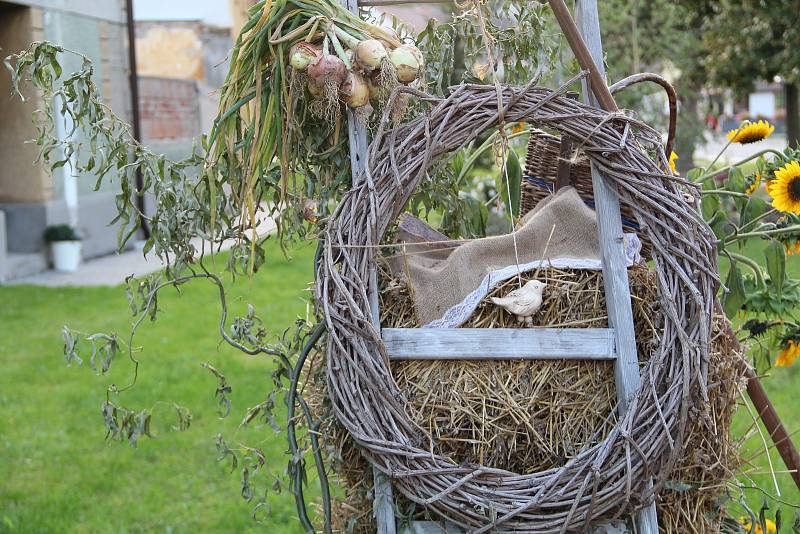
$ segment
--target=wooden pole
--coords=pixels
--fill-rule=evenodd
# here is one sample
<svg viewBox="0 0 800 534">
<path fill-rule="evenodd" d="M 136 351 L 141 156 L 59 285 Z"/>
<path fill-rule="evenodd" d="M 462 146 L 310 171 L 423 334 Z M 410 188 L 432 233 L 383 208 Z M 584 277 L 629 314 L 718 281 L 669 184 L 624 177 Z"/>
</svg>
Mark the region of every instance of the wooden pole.
<svg viewBox="0 0 800 534">
<path fill-rule="evenodd" d="M 596 166 L 592 162 L 591 170 L 599 239 L 602 257 L 604 290 L 606 296 L 609 326 L 616 332 L 617 358 L 615 366 L 615 378 L 620 418 L 627 410 L 630 400 L 639 388 L 640 381 L 639 364 L 636 346 L 634 325 L 618 195 Z M 589 77 L 584 86 L 584 101 L 607 111 L 619 111 L 606 83 L 602 60 L 603 56 L 597 5 L 595 0 L 577 0 L 576 5 L 577 26 L 563 0 L 550 0 L 551 7 L 581 67 L 589 72 Z M 654 500 L 634 515 L 635 531 L 639 534 L 658 534 L 659 530 Z M 651 492 L 653 483 L 648 482 L 644 491 Z"/>
<path fill-rule="evenodd" d="M 753 369 L 748 368 L 747 375 L 747 392 L 779 453 L 789 471 L 798 489 L 800 490 L 800 456 L 776 411 L 770 401 L 758 377 Z"/>
<path fill-rule="evenodd" d="M 787 468 L 791 472 L 796 485 L 800 490 L 800 455 L 791 439 L 758 378 L 753 370 L 748 370 L 747 392 L 753 404 Z M 597 65 L 591 57 L 590 52 L 587 56 L 588 49 L 563 0 L 548 0 L 559 23 L 581 67 L 590 73 L 591 89 L 603 109 L 610 111 L 619 110 L 601 73 L 602 61 Z"/>
<path fill-rule="evenodd" d="M 581 68 L 588 71 L 590 88 L 601 108 L 607 111 L 620 111 L 609 89 L 604 76 L 602 62 L 602 49 L 596 63 L 592 52 L 587 45 L 563 0 L 550 0 L 549 3 L 560 26 Z M 596 42 L 600 43 L 599 34 L 599 22 L 597 22 L 598 33 Z M 596 1 L 593 19 L 597 20 Z M 583 11 L 589 13 L 591 8 Z"/>
<path fill-rule="evenodd" d="M 390 479 L 374 465 L 373 468 L 373 514 L 375 518 L 377 527 L 377 534 L 396 534 L 396 522 L 394 514 L 394 504 L 392 488 Z M 351 163 L 351 173 L 354 186 L 366 167 L 366 163 L 368 144 L 365 123 L 357 118 L 352 109 L 347 109 L 348 125 L 349 147 Z M 380 330 L 380 326 L 377 269 L 373 266 L 369 273 L 369 281 L 368 294 L 372 323 L 378 333 Z M 357 0 L 340 0 L 342 5 L 354 13 L 358 13 L 358 5 Z"/>
</svg>

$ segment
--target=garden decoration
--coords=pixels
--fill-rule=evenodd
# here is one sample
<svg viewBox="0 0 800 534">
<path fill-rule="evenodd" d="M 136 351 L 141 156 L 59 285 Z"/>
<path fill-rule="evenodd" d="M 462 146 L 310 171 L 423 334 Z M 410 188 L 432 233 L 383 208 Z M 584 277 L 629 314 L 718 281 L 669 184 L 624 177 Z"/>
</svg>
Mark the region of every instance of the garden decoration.
<svg viewBox="0 0 800 534">
<path fill-rule="evenodd" d="M 390 476 L 401 493 L 459 524 L 485 531 L 495 527 L 543 532 L 577 529 L 611 512 L 632 511 L 653 500 L 650 477 L 654 475 L 658 489 L 679 456 L 692 398 L 707 399 L 705 380 L 712 306 L 717 281 L 712 235 L 694 207 L 686 203 L 674 176 L 665 173 L 666 156 L 658 167 L 639 146 L 661 147 L 658 133 L 624 115 L 603 112 L 532 85 L 522 88 L 502 88 L 502 109 L 497 108 L 498 95 L 493 87 L 461 85 L 444 101 L 409 89 L 399 89 L 433 105 L 427 116 L 378 134 L 370 149 L 365 182 L 348 193 L 328 223 L 317 291 L 328 322 L 328 386 L 334 412 L 374 465 Z M 545 126 L 573 138 L 618 187 L 621 197 L 636 203 L 638 220 L 646 222 L 659 272 L 665 320 L 661 346 L 643 372 L 647 379 L 630 402 L 630 408 L 606 441 L 583 452 L 563 468 L 523 476 L 479 467 L 459 466 L 424 449 L 425 438 L 410 424 L 388 369 L 385 350 L 370 320 L 372 309 L 366 292 L 375 249 L 427 170 L 439 158 L 472 140 L 477 133 L 497 124 L 501 113 L 510 120 Z M 482 503 L 482 512 L 464 505 Z"/>
<path fill-rule="evenodd" d="M 575 5 L 581 16 L 581 31 L 576 27 L 563 0 L 548 0 L 554 13 L 580 65 L 589 71 L 592 91 L 600 107 L 607 110 L 617 110 L 612 93 L 643 81 L 650 81 L 662 86 L 666 91 L 670 109 L 669 130 L 667 142 L 669 165 L 674 170 L 674 159 L 678 157 L 671 149 L 677 121 L 675 90 L 662 77 L 648 73 L 637 74 L 628 77 L 608 88 L 603 77 L 602 48 L 596 6 L 595 2 L 579 2 Z M 796 486 L 800 490 L 800 455 L 767 396 L 755 371 L 747 368 L 747 391 L 787 467 L 791 470 Z M 728 133 L 729 144 L 734 141 L 751 142 L 762 140 L 775 129 L 762 121 L 752 124 L 745 124 L 740 128 Z M 781 263 L 768 251 L 767 264 L 769 271 L 776 274 L 777 298 L 782 298 L 780 286 L 785 275 L 769 268 L 770 264 Z M 729 298 L 736 290 L 726 293 L 724 300 L 726 314 L 736 310 L 739 295 Z M 779 205 L 781 197 L 791 196 L 777 191 L 770 191 L 771 180 L 767 182 L 767 191 L 774 196 L 773 205 Z M 746 188 L 751 195 L 760 184 L 762 174 L 758 173 Z M 753 213 L 758 210 L 754 208 L 747 215 L 754 218 L 746 222 L 751 225 L 770 213 L 765 209 L 759 216 Z M 726 286 L 738 285 L 736 266 L 730 270 Z M 772 170 L 770 165 L 760 160 L 761 167 L 767 172 L 773 171 L 776 178 L 775 183 L 780 181 L 779 170 Z M 778 153 L 776 161 L 787 160 L 795 154 L 788 148 L 785 155 Z M 582 34 L 590 38 L 591 53 L 582 41 Z M 719 226 L 727 223 L 719 220 L 713 232 L 718 236 L 721 232 Z M 707 176 L 695 176 L 695 183 L 703 184 Z M 708 214 L 706 200 L 713 201 L 713 197 L 702 201 L 704 215 Z M 800 165 L 790 160 L 783 169 L 795 164 L 800 177 Z M 722 153 L 721 151 L 705 171 L 711 168 Z M 729 259 L 734 258 L 730 252 L 723 250 Z M 740 228 L 734 228 L 734 234 L 739 233 Z M 723 248 L 727 243 L 727 238 L 722 241 Z M 588 88 L 585 83 L 584 89 L 588 96 Z M 749 206 L 743 206 L 742 211 L 746 211 Z M 716 302 L 715 306 L 719 309 L 720 303 Z M 730 331 L 730 324 L 725 327 Z M 738 349 L 738 340 L 735 344 Z"/>
<path fill-rule="evenodd" d="M 344 8 L 327 0 L 258 2 L 236 45 L 214 128 L 186 161 L 172 162 L 131 140 L 128 127 L 99 101 L 88 59 L 76 73 L 62 77 L 59 55 L 70 51 L 44 42 L 8 60 L 15 90 L 25 78 L 43 92 L 48 107 L 37 117 L 42 159 L 53 167 L 69 164 L 99 177 L 120 175 L 118 206 L 124 245 L 143 218 L 154 232 L 144 248 L 169 261 L 167 270 L 127 284 L 131 306 L 137 318 L 129 338 L 64 330 L 64 355 L 71 363 L 86 347 L 93 352 L 89 363 L 105 374 L 119 353 L 127 353 L 135 368 L 130 385 L 109 385 L 102 415 L 110 437 L 131 442 L 150 433 L 150 412 L 120 406 L 121 394 L 136 383 L 139 359 L 133 336 L 145 319 L 158 317 L 158 291 L 202 279 L 220 290 L 220 337 L 247 354 L 275 356 L 274 389 L 245 415 L 243 424 L 262 419 L 269 423 L 281 392 L 287 409 L 288 475 L 304 530 L 314 532 L 315 522 L 306 506 L 307 471 L 316 472 L 320 487 L 320 523 L 331 533 L 335 498 L 327 479 L 338 467 L 333 438 L 349 441 L 350 474 L 373 479 L 378 532 L 392 533 L 396 525 L 392 503 L 411 502 L 471 531 L 564 532 L 634 513 L 639 531 L 655 531 L 654 500 L 676 514 L 660 513 L 659 526 L 678 531 L 704 509 L 711 499 L 689 482 L 721 487 L 738 466 L 737 448 L 726 437 L 743 368 L 737 341 L 714 301 L 720 282 L 714 249 L 740 237 L 766 216 L 743 211 L 737 237 L 726 237 L 707 199 L 716 197 L 713 169 L 683 178 L 672 173 L 658 132 L 616 107 L 599 69 L 599 40 L 589 40 L 590 54 L 580 37 L 600 37 L 592 1 L 577 1 L 582 31 L 577 31 L 562 1 L 550 1 L 583 70 L 571 83 L 588 80 L 603 109 L 570 98 L 567 84 L 555 91 L 536 87 L 536 77 L 524 85 L 464 83 L 442 91 L 450 72 L 435 72 L 453 50 L 435 44 L 449 33 L 428 28 L 417 42 L 427 55 L 422 61 L 408 36 L 359 19 L 353 0 Z M 427 246 L 456 252 L 484 233 L 461 223 L 487 207 L 456 190 L 480 152 L 500 141 L 510 222 L 519 216 L 504 125 L 522 121 L 558 134 L 564 146 L 587 157 L 604 251 L 604 272 L 543 266 L 494 285 L 461 329 L 418 329 L 412 286 L 403 286 L 384 264 L 387 257 Z M 319 237 L 313 314 L 272 344 L 254 306 L 229 321 L 224 279 L 207 267 L 197 237 L 216 243 L 236 239 L 227 269 L 235 273 L 255 273 L 263 262 L 262 238 L 254 233 L 259 214 L 275 215 L 281 244 L 311 235 Z M 536 7 L 518 11 L 523 32 L 492 27 L 481 6 L 473 10 L 479 21 L 461 17 L 473 71 L 463 75 L 477 82 L 502 61 L 510 80 L 518 75 L 519 58 L 533 53 L 546 26 Z M 480 428 L 499 431 L 486 439 L 458 440 L 474 428 L 474 406 L 487 400 L 507 399 L 501 415 L 514 420 L 532 378 L 561 387 L 567 379 L 576 399 L 573 407 L 556 406 L 544 419 L 549 429 L 569 415 L 572 423 L 542 436 L 539 428 L 519 430 L 519 421 L 498 420 Z M 230 446 L 218 435 L 219 456 L 242 470 L 242 495 L 252 499 L 267 461 L 258 447 Z M 491 303 L 531 280 L 547 283 L 537 310 L 529 316 L 536 330 Z M 656 267 L 627 266 L 617 203 L 628 207 Z M 788 189 L 793 152 L 759 166 L 761 172 L 781 171 L 782 179 L 767 186 L 783 209 L 796 209 Z M 453 399 L 448 413 L 427 415 L 409 392 L 425 373 L 439 384 L 427 392 L 435 399 Z M 502 361 L 481 367 L 486 339 L 510 359 L 548 353 L 559 361 Z M 428 213 L 443 212 L 442 235 L 402 212 L 422 204 Z M 418 360 L 420 339 L 452 358 L 467 356 L 474 361 Z M 66 140 L 54 137 L 54 101 L 75 127 Z M 750 303 L 737 283 L 722 302 L 728 316 Z M 452 443 L 437 442 L 437 418 L 459 420 Z M 492 132 L 459 168 L 448 155 Z M 205 366 L 218 379 L 217 397 L 228 412 L 230 386 L 221 370 Z M 794 247 L 795 220 L 767 230 Z M 147 191 L 154 197 L 154 214 L 139 213 L 137 199 Z M 496 63 L 488 45 L 474 46 L 491 32 L 503 53 Z M 486 380 L 509 388 L 491 397 L 473 385 Z M 800 337 L 799 328 L 783 340 L 787 352 Z M 189 425 L 188 411 L 176 406 L 182 430 Z M 771 281 L 782 280 L 774 260 L 768 260 Z M 426 64 L 436 77 L 425 87 L 422 71 Z M 746 191 L 731 191 L 731 197 L 755 203 Z M 145 191 L 138 191 L 132 177 L 141 171 Z M 566 188 L 559 199 L 570 195 L 586 210 L 574 189 Z M 579 332 L 566 329 L 575 320 L 588 327 Z M 779 448 L 794 450 L 788 438 L 778 441 Z M 366 129 L 375 132 L 368 147 Z"/>
<path fill-rule="evenodd" d="M 571 185 L 578 189 L 588 206 L 594 207 L 590 165 L 588 159 L 579 153 L 573 156 L 571 144 L 568 139 L 561 139 L 546 132 L 534 129 L 530 131 L 526 160 L 525 171 L 521 184 L 521 195 L 520 204 L 523 212 L 527 212 L 541 200 L 565 185 Z M 672 155 L 672 147 L 677 126 L 677 94 L 671 84 L 661 76 L 651 73 L 639 73 L 627 77 L 611 86 L 608 90 L 613 94 L 639 83 L 652 82 L 664 88 L 667 98 L 670 112 L 667 139 L 665 145 L 665 154 Z M 639 228 L 631 209 L 627 204 L 620 204 L 623 226 L 626 230 L 637 232 Z M 649 254 L 648 245 L 645 239 L 643 254 L 646 258 Z"/>
</svg>

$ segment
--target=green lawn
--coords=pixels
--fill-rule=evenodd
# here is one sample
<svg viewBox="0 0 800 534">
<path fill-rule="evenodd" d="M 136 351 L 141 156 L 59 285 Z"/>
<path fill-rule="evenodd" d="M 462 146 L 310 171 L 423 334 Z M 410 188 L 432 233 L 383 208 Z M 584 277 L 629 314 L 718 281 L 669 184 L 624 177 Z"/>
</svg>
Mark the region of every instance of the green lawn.
<svg viewBox="0 0 800 534">
<path fill-rule="evenodd" d="M 169 428 L 177 421 L 170 404 L 156 405 L 153 420 L 155 439 L 143 439 L 136 450 L 125 443 L 105 441 L 100 409 L 107 383 L 126 384 L 132 368 L 123 358 L 116 360 L 107 376 L 96 376 L 86 363 L 81 367 L 65 365 L 59 333 L 62 324 L 86 332 L 107 331 L 128 332 L 132 321 L 122 288 L 78 288 L 0 287 L 0 496 L 0 531 L 7 532 L 303 532 L 295 518 L 294 501 L 287 492 L 270 500 L 271 508 L 260 525 L 252 519 L 253 504 L 241 499 L 239 475 L 217 461 L 214 436 L 221 431 L 231 446 L 239 441 L 264 448 L 276 473 L 282 473 L 287 461 L 285 438 L 263 424 L 236 432 L 245 410 L 263 400 L 270 387 L 271 361 L 265 357 L 249 357 L 219 342 L 216 330 L 219 310 L 214 287 L 200 280 L 183 287 L 180 294 L 167 289 L 159 301 L 161 313 L 156 323 L 144 323 L 138 341 L 144 348 L 138 386 L 118 402 L 135 409 L 150 408 L 159 401 L 187 406 L 193 412 L 192 428 L 182 433 Z M 286 261 L 277 247 L 269 246 L 267 265 L 254 278 L 239 278 L 230 297 L 232 313 L 241 313 L 250 301 L 276 334 L 305 312 L 304 291 L 312 276 L 313 247 L 305 247 L 293 253 L 293 261 Z M 232 387 L 232 415 L 220 421 L 214 396 L 217 381 L 200 363 L 209 362 L 225 374 Z"/>
<path fill-rule="evenodd" d="M 790 368 L 773 368 L 767 373 L 768 377 L 763 379 L 763 383 L 779 415 L 790 433 L 800 431 L 800 405 L 797 401 L 800 394 L 800 361 Z M 758 433 L 754 433 L 745 444 L 742 455 L 746 458 L 755 457 L 750 468 L 753 481 L 772 496 L 776 496 L 775 483 L 769 471 L 769 463 L 761 437 Z M 770 457 L 776 474 L 776 480 L 781 493 L 781 499 L 796 506 L 800 504 L 800 493 L 797 488 L 776 450 L 772 449 Z M 740 409 L 734 422 L 734 435 L 740 436 L 752 426 L 752 416 L 744 409 Z M 765 242 L 752 241 L 740 252 L 763 264 Z M 800 278 L 800 257 L 790 255 L 787 259 L 787 273 L 795 279 Z M 757 511 L 764 496 L 761 492 L 749 489 L 746 493 L 751 506 Z M 780 505 L 787 532 L 795 514 L 795 509 L 787 505 Z M 800 433 L 793 435 L 794 443 L 800 445 Z M 768 445 L 772 445 L 770 438 L 764 431 L 763 437 Z M 722 270 L 727 272 L 726 260 L 721 259 Z M 774 514 L 775 509 L 773 505 L 770 514 Z M 745 274 L 750 273 L 743 267 Z"/>
<path fill-rule="evenodd" d="M 156 439 L 142 441 L 136 450 L 123 443 L 105 441 L 100 411 L 107 383 L 126 384 L 132 367 L 123 359 L 116 360 L 108 376 L 96 376 L 87 365 L 67 367 L 62 359 L 59 332 L 63 324 L 84 332 L 107 331 L 127 332 L 132 321 L 122 288 L 76 288 L 0 287 L 0 359 L 0 532 L 254 532 L 285 533 L 301 532 L 291 497 L 286 493 L 270 499 L 271 509 L 259 516 L 263 523 L 252 520 L 253 504 L 241 500 L 239 477 L 217 461 L 213 437 L 221 430 L 229 443 L 258 444 L 268 454 L 273 472 L 282 473 L 287 461 L 285 437 L 262 425 L 236 431 L 245 409 L 261 401 L 270 389 L 271 362 L 264 357 L 250 358 L 220 343 L 216 331 L 218 309 L 214 288 L 199 280 L 177 292 L 168 289 L 160 300 L 161 315 L 156 323 L 143 325 L 138 341 L 144 348 L 138 386 L 119 402 L 136 410 L 156 406 L 154 420 Z M 286 261 L 275 245 L 268 247 L 268 263 L 253 279 L 239 278 L 230 297 L 232 313 L 240 313 L 250 301 L 276 334 L 305 312 L 304 290 L 310 280 L 313 249 L 309 245 L 293 252 L 293 261 Z M 790 369 L 778 369 L 765 383 L 775 403 L 791 430 L 799 429 L 797 396 L 800 391 L 800 364 Z M 207 361 L 225 373 L 232 387 L 233 413 L 228 419 L 219 420 L 214 392 L 217 382 L 199 363 Z M 192 428 L 182 433 L 169 428 L 176 421 L 169 405 L 157 402 L 178 403 L 193 410 Z M 800 501 L 787 474 L 778 476 L 787 501 Z M 759 475 L 756 480 L 765 488 L 771 487 L 768 475 Z M 792 268 L 800 271 L 800 259 L 791 257 Z M 767 466 L 763 454 L 756 461 L 762 470 Z M 759 445 L 757 438 L 747 444 L 755 451 Z M 783 517 L 792 518 L 792 512 L 786 507 Z M 785 469 L 775 455 L 777 470 Z"/>
</svg>

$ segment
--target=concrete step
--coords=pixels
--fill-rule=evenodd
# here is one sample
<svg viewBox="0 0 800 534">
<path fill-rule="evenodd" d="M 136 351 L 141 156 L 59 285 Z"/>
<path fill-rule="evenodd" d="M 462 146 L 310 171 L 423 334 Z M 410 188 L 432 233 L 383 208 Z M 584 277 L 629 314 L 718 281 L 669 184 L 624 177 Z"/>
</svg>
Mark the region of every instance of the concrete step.
<svg viewBox="0 0 800 534">
<path fill-rule="evenodd" d="M 45 252 L 39 253 L 9 253 L 6 257 L 4 273 L 0 273 L 0 280 L 7 282 L 17 279 L 41 273 L 48 269 L 48 262 Z"/>
</svg>

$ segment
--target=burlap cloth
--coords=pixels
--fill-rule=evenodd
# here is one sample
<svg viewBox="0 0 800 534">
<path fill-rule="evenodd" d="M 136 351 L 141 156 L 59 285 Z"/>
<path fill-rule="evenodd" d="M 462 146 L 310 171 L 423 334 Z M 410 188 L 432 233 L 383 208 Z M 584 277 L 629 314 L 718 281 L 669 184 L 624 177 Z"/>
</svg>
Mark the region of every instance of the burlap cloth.
<svg viewBox="0 0 800 534">
<path fill-rule="evenodd" d="M 566 187 L 540 201 L 521 221 L 518 229 L 514 233 L 468 241 L 455 248 L 447 248 L 433 244 L 406 244 L 405 253 L 394 257 L 389 263 L 394 276 L 405 278 L 412 287 L 411 292 L 418 317 L 423 325 L 438 319 L 448 310 L 459 303 L 479 286 L 488 273 L 513 265 L 562 258 L 600 260 L 595 212 L 587 207 L 573 187 Z M 514 235 L 519 258 L 515 256 Z"/>
</svg>

